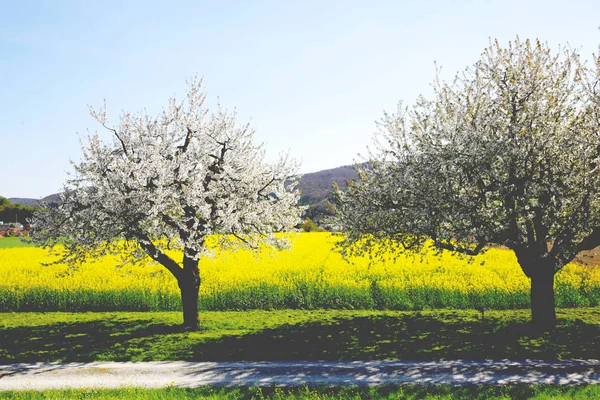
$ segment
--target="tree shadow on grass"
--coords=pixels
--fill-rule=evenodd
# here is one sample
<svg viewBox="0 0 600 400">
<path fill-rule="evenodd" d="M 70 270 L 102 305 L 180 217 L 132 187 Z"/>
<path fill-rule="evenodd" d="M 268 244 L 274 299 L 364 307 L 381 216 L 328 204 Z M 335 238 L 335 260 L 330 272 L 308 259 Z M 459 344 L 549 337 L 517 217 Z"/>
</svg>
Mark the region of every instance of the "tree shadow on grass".
<svg viewBox="0 0 600 400">
<path fill-rule="evenodd" d="M 142 338 L 167 337 L 182 331 L 181 326 L 173 325 L 145 323 L 138 321 L 110 321 L 98 320 L 89 322 L 75 323 L 61 323 L 39 326 L 10 328 L 0 331 L 0 363 L 27 362 L 85 362 L 101 360 L 128 361 L 132 359 L 128 347 L 128 343 L 133 340 Z"/>
<path fill-rule="evenodd" d="M 286 325 L 251 334 L 223 338 L 193 346 L 185 358 L 215 361 L 256 360 L 379 360 L 390 359 L 423 361 L 463 359 L 468 360 L 497 359 L 540 359 L 549 360 L 573 358 L 600 358 L 600 327 L 582 322 L 574 322 L 559 326 L 555 332 L 532 333 L 529 323 L 497 324 L 483 325 L 479 322 L 458 321 L 441 323 L 437 318 L 415 315 L 397 316 L 375 316 L 340 319 L 327 323 L 312 323 L 297 325 Z"/>
<path fill-rule="evenodd" d="M 320 321 L 298 324 L 288 324 L 243 334 L 221 330 L 217 331 L 183 332 L 180 326 L 136 320 L 119 321 L 103 320 L 81 323 L 60 323 L 42 326 L 7 328 L 0 331 L 0 363 L 61 361 L 65 362 L 155 360 L 231 361 L 246 360 L 256 361 L 267 360 L 365 360 L 388 359 L 410 360 L 495 359 L 537 359 L 600 358 L 600 326 L 577 320 L 562 320 L 554 331 L 535 334 L 527 323 L 491 319 L 486 323 L 456 315 L 442 320 L 437 316 L 412 314 L 342 317 L 327 321 Z"/>
</svg>

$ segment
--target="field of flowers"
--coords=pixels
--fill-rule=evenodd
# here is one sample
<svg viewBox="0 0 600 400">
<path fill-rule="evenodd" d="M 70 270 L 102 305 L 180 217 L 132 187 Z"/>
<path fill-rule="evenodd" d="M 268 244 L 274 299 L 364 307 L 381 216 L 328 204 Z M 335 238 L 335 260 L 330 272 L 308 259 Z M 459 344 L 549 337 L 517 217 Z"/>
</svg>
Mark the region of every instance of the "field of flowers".
<svg viewBox="0 0 600 400">
<path fill-rule="evenodd" d="M 334 249 L 335 237 L 328 233 L 303 233 L 292 236 L 293 245 L 289 251 L 254 254 L 249 251 L 217 251 L 214 257 L 201 260 L 202 279 L 200 308 L 206 310 L 229 310 L 297 308 L 384 309 L 411 310 L 429 308 L 474 308 L 482 306 L 499 309 L 524 308 L 529 307 L 529 281 L 522 272 L 512 252 L 504 249 L 492 249 L 468 262 L 445 253 L 439 256 L 432 253 L 425 256 L 399 256 L 396 261 L 370 262 L 368 258 L 352 258 L 346 262 Z M 42 265 L 49 261 L 46 250 L 33 247 L 0 248 L 0 311 L 109 311 L 180 310 L 180 296 L 175 280 L 161 265 L 126 266 L 118 267 L 118 258 L 105 257 L 74 270 L 66 265 Z M 592 306 L 600 305 L 600 267 L 571 264 L 556 276 L 556 300 L 559 307 Z"/>
</svg>

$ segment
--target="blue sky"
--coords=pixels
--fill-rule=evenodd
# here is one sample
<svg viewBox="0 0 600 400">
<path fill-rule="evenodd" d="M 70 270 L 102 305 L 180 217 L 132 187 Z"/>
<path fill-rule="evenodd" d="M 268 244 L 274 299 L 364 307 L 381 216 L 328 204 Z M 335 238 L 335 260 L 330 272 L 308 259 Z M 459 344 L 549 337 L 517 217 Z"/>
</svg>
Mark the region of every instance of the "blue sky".
<svg viewBox="0 0 600 400">
<path fill-rule="evenodd" d="M 267 143 L 268 156 L 273 159 L 282 151 L 302 160 L 302 173 L 351 164 L 370 142 L 377 121 L 385 110 L 393 111 L 400 99 L 409 105 L 420 93 L 428 95 L 434 74 L 434 61 L 441 65 L 446 79 L 475 62 L 492 37 L 505 43 L 517 36 L 547 40 L 553 48 L 566 43 L 578 49 L 589 59 L 600 43 L 600 5 L 597 1 L 374 1 L 167 1 L 0 1 L 0 195 L 7 197 L 42 197 L 60 190 L 70 168 L 69 160 L 78 160 L 80 152 L 78 133 L 100 129 L 88 112 L 88 105 L 99 106 L 106 98 L 110 120 L 116 121 L 122 110 L 158 112 L 172 95 L 184 95 L 186 77 L 202 75 L 211 105 L 219 99 L 225 107 L 237 109 L 241 122 L 250 121 L 257 131 L 256 140 Z"/>
</svg>

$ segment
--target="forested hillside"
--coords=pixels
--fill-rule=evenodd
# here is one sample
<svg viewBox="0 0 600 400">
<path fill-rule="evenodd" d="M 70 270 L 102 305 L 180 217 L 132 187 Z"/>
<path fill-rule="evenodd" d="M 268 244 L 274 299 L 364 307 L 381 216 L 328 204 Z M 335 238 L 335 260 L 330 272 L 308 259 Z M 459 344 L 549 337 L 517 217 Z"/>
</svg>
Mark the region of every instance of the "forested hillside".
<svg viewBox="0 0 600 400">
<path fill-rule="evenodd" d="M 309 218 L 319 224 L 323 224 L 328 216 L 332 215 L 332 209 L 331 198 L 333 190 L 333 182 L 337 183 L 340 188 L 344 190 L 347 186 L 347 182 L 357 178 L 357 174 L 352 166 L 343 166 L 337 168 L 319 171 L 314 173 L 309 173 L 302 176 L 299 181 L 299 188 L 302 194 L 300 204 L 309 206 L 305 213 L 305 218 Z"/>
<path fill-rule="evenodd" d="M 13 223 L 17 222 L 22 224 L 26 224 L 28 219 L 31 217 L 36 208 L 32 205 L 26 205 L 19 203 L 14 203 L 4 197 L 0 196 L 0 221 L 7 223 Z"/>
</svg>

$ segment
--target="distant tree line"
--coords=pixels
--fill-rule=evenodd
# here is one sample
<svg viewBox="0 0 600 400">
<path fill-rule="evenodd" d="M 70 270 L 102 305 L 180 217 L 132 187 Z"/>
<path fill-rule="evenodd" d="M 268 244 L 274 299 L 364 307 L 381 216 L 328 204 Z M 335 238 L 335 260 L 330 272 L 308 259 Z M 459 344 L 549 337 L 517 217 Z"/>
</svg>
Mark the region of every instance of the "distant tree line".
<svg viewBox="0 0 600 400">
<path fill-rule="evenodd" d="M 32 218 L 34 212 L 40 208 L 32 206 L 25 206 L 21 204 L 15 203 L 10 202 L 7 198 L 0 196 L 0 221 L 7 223 L 13 223 L 18 222 L 24 225 L 27 224 L 29 219 Z"/>
</svg>

